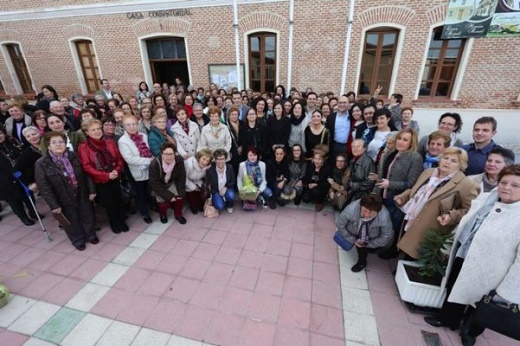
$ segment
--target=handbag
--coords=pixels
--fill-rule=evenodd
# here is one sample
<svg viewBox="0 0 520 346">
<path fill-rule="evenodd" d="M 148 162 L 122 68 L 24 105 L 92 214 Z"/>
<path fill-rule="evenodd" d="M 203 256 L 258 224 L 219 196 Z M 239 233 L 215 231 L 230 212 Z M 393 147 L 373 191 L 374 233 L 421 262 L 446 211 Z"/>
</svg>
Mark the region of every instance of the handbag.
<svg viewBox="0 0 520 346">
<path fill-rule="evenodd" d="M 211 195 L 211 186 L 208 184 L 204 183 L 199 187 L 200 195 L 201 200 L 207 200 Z"/>
<path fill-rule="evenodd" d="M 204 216 L 208 218 L 212 218 L 220 216 L 219 215 L 219 211 L 213 206 L 211 198 L 207 198 L 204 205 Z"/>
<path fill-rule="evenodd" d="M 242 208 L 245 211 L 253 211 L 257 209 L 257 203 L 256 201 L 244 200 L 243 199 Z"/>
<path fill-rule="evenodd" d="M 492 330 L 512 338 L 516 340 L 520 340 L 520 311 L 518 305 L 519 304 L 493 301 L 493 297 L 496 295 L 496 291 L 494 290 L 483 296 L 481 300 L 476 304 L 475 321 L 478 325 Z"/>
<path fill-rule="evenodd" d="M 177 197 L 178 196 L 178 192 L 175 183 L 173 183 L 166 189 L 170 192 L 175 196 Z M 162 203 L 166 201 L 159 195 L 152 190 L 152 197 L 155 193 L 155 196 L 157 203 Z"/>
<path fill-rule="evenodd" d="M 342 249 L 346 251 L 350 251 L 352 249 L 353 245 L 353 244 L 347 241 L 343 235 L 339 230 L 337 230 L 334 235 L 333 239 Z"/>
</svg>

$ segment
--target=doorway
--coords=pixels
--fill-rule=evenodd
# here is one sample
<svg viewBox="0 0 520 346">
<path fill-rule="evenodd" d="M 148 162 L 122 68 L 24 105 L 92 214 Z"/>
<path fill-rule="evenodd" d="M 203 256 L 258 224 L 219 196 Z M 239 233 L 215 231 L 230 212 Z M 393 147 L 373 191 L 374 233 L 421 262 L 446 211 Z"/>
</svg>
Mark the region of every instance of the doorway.
<svg viewBox="0 0 520 346">
<path fill-rule="evenodd" d="M 185 86 L 190 85 L 188 66 L 186 54 L 185 41 L 183 37 L 164 37 L 162 38 L 155 38 L 146 41 L 149 62 L 153 80 L 154 83 L 168 83 L 168 85 L 174 85 L 175 81 L 175 78 L 179 77 Z"/>
</svg>

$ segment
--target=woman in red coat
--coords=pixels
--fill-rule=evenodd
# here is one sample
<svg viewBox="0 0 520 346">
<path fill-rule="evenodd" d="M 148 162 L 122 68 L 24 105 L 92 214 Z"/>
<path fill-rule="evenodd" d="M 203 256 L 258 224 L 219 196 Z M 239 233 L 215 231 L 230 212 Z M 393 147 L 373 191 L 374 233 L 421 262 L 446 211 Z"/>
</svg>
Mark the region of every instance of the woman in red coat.
<svg viewBox="0 0 520 346">
<path fill-rule="evenodd" d="M 125 232 L 129 229 L 125 221 L 125 215 L 121 200 L 120 187 L 119 183 L 123 166 L 123 160 L 117 146 L 114 141 L 103 138 L 102 125 L 100 121 L 96 119 L 88 119 L 82 123 L 82 129 L 87 137 L 86 141 L 81 144 L 78 149 L 79 158 L 83 169 L 91 178 L 95 184 L 97 196 L 106 209 L 111 229 L 115 233 Z"/>
</svg>

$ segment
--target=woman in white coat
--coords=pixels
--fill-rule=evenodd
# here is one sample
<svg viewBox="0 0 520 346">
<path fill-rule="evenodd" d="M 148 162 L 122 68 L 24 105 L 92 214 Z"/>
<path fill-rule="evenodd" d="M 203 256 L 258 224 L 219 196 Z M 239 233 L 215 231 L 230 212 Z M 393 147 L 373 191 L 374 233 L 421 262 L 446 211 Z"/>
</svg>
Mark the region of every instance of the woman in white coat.
<svg viewBox="0 0 520 346">
<path fill-rule="evenodd" d="M 198 143 L 200 139 L 200 133 L 199 126 L 194 122 L 189 119 L 186 111 L 183 107 L 176 112 L 177 120 L 171 128 L 177 146 L 178 154 L 182 156 L 186 160 L 190 157 L 194 157 L 197 151 Z"/>
<path fill-rule="evenodd" d="M 202 197 L 201 193 L 201 189 L 205 181 L 206 174 L 211 164 L 212 156 L 211 150 L 207 149 L 202 149 L 193 156 L 184 161 L 186 173 L 186 196 L 190 209 L 193 214 L 197 214 L 199 211 L 203 211 L 203 208 L 205 201 Z"/>
<path fill-rule="evenodd" d="M 209 108 L 209 114 L 210 122 L 202 128 L 201 133 L 200 142 L 199 140 L 197 151 L 204 149 L 209 149 L 213 152 L 217 149 L 223 149 L 229 153 L 232 145 L 231 136 L 228 127 L 220 122 L 220 109 L 215 106 Z M 228 155 L 228 161 L 232 158 Z"/>
</svg>

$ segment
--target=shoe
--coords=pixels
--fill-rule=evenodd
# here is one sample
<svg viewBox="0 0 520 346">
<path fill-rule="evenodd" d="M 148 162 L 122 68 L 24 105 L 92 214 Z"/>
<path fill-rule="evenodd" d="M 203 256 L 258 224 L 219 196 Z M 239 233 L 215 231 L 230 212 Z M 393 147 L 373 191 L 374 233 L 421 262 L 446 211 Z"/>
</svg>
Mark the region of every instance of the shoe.
<svg viewBox="0 0 520 346">
<path fill-rule="evenodd" d="M 74 247 L 79 251 L 84 251 L 86 249 L 86 245 L 84 243 L 76 246 Z"/>
<path fill-rule="evenodd" d="M 44 215 L 40 214 L 41 213 L 36 214 L 33 212 L 31 213 L 30 214 L 30 218 L 34 219 L 32 220 L 37 220 L 39 216 L 39 219 L 44 219 L 45 217 Z"/>
<path fill-rule="evenodd" d="M 426 316 L 424 317 L 424 321 L 428 324 L 435 327 L 442 327 L 443 325 L 438 316 L 433 315 L 431 316 Z"/>
<path fill-rule="evenodd" d="M 94 239 L 90 240 L 90 243 L 96 245 L 94 244 L 98 244 L 100 242 L 99 238 L 95 237 Z"/>
<path fill-rule="evenodd" d="M 182 215 L 178 217 L 175 217 L 176 220 L 181 224 L 186 224 L 187 222 L 187 221 Z"/>
<path fill-rule="evenodd" d="M 197 215 L 198 214 L 198 210 L 191 210 L 192 214 Z"/>
<path fill-rule="evenodd" d="M 378 257 L 386 260 L 396 258 L 399 256 L 399 251 L 398 251 L 395 249 L 388 249 L 378 254 Z"/>
<path fill-rule="evenodd" d="M 164 216 L 160 216 L 160 219 L 161 223 L 166 224 L 168 221 L 168 219 L 166 215 L 162 215 Z"/>
<path fill-rule="evenodd" d="M 101 226 L 97 223 L 95 224 L 94 224 L 93 228 L 95 231 L 99 231 L 101 228 Z"/>
<path fill-rule="evenodd" d="M 123 227 L 121 229 L 122 232 L 128 232 L 129 230 L 129 226 L 125 223 L 123 223 Z"/>
<path fill-rule="evenodd" d="M 27 226 L 30 226 L 35 224 L 35 222 L 31 219 L 27 217 L 25 217 L 21 219 L 22 223 Z"/>
<path fill-rule="evenodd" d="M 227 208 L 227 211 L 230 215 L 233 211 L 233 208 L 231 207 L 232 208 Z"/>
<path fill-rule="evenodd" d="M 274 200 L 270 200 L 268 203 L 270 209 L 275 210 L 276 208 L 276 201 Z"/>
<path fill-rule="evenodd" d="M 116 234 L 120 234 L 122 232 L 120 231 L 122 230 L 118 229 L 113 228 L 112 231 L 112 232 Z"/>
<path fill-rule="evenodd" d="M 471 336 L 465 333 L 460 332 L 462 333 L 460 333 L 462 345 L 465 346 L 473 346 L 476 342 L 476 337 Z"/>
<path fill-rule="evenodd" d="M 315 212 L 319 212 L 323 210 L 324 206 L 323 203 L 316 203 L 315 206 Z"/>
<path fill-rule="evenodd" d="M 148 214 L 147 216 L 143 216 L 143 221 L 144 219 L 145 223 L 150 224 L 152 223 L 152 220 L 150 216 Z"/>
<path fill-rule="evenodd" d="M 352 272 L 359 272 L 363 270 L 366 267 L 366 263 L 357 262 L 351 269 Z"/>
<path fill-rule="evenodd" d="M 298 204 L 299 206 L 301 202 L 301 198 L 299 197 L 295 197 L 294 200 L 294 205 L 298 206 Z"/>
</svg>

